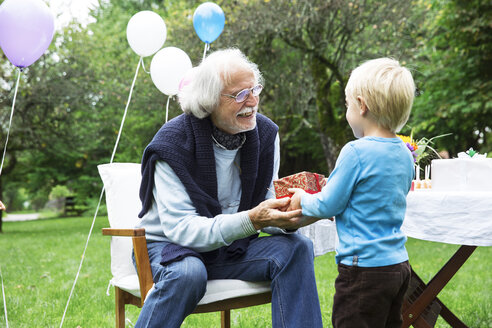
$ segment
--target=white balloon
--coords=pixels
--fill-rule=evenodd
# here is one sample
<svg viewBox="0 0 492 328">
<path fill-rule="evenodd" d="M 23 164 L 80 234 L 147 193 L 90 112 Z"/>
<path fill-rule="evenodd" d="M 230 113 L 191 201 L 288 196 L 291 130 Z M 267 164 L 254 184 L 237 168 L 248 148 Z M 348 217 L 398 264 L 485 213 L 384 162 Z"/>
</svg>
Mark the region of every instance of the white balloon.
<svg viewBox="0 0 492 328">
<path fill-rule="evenodd" d="M 150 67 L 150 74 L 153 82 L 158 89 L 163 93 L 169 96 L 176 95 L 178 92 L 180 83 L 186 74 L 192 67 L 191 61 L 187 54 L 181 49 L 174 47 L 166 47 L 157 52 L 152 59 Z"/>
<path fill-rule="evenodd" d="M 132 16 L 128 23 L 126 32 L 127 34 L 127 39 L 132 50 L 140 56 L 146 57 L 156 53 L 165 43 L 167 35 L 167 29 L 164 21 L 157 13 L 150 11 L 141 11 Z"/>
</svg>

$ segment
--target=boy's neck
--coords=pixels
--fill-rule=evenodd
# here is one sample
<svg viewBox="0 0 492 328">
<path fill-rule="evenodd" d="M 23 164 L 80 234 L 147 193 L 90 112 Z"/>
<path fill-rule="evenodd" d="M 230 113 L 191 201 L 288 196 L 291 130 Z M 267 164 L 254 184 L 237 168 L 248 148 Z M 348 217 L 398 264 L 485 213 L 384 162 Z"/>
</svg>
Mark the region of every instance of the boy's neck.
<svg viewBox="0 0 492 328">
<path fill-rule="evenodd" d="M 372 136 L 372 137 L 391 138 L 396 138 L 396 134 L 387 129 L 381 127 L 377 125 L 369 124 L 369 125 L 365 127 L 363 133 L 364 133 L 363 137 L 367 137 Z"/>
</svg>

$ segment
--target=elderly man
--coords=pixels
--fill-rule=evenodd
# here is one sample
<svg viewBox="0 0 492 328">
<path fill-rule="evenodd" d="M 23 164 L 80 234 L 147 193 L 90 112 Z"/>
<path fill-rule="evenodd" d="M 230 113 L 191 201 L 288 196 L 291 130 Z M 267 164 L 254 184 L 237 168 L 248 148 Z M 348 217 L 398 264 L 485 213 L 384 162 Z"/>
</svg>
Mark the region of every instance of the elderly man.
<svg viewBox="0 0 492 328">
<path fill-rule="evenodd" d="M 314 274 L 312 241 L 298 234 L 290 232 L 309 222 L 302 218 L 300 211 L 285 212 L 280 210 L 288 207 L 290 199 L 275 200 L 272 193 L 273 179 L 277 178 L 279 165 L 279 148 L 278 127 L 269 119 L 258 113 L 259 96 L 262 90 L 261 75 L 256 65 L 251 62 L 237 49 L 227 49 L 210 54 L 194 71 L 191 80 L 180 92 L 179 99 L 184 113 L 162 126 L 145 150 L 142 161 L 142 182 L 140 193 L 143 206 L 138 227 L 145 228 L 155 288 L 147 297 L 136 325 L 138 327 L 179 327 L 187 315 L 193 312 L 206 290 L 207 279 L 240 279 L 250 281 L 271 281 L 272 293 L 272 327 L 322 327 L 320 308 Z M 257 238 L 260 229 L 270 232 L 271 236 Z"/>
</svg>

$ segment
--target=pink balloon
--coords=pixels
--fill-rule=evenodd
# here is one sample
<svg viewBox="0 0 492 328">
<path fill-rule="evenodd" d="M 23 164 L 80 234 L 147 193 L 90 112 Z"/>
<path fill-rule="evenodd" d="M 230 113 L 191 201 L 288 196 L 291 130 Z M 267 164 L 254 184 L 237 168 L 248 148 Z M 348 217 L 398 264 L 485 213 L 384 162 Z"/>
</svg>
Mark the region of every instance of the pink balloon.
<svg viewBox="0 0 492 328">
<path fill-rule="evenodd" d="M 0 46 L 7 57 L 12 64 L 20 68 L 27 67 L 36 61 L 44 53 L 51 43 L 54 33 L 54 16 L 46 4 L 41 0 L 5 0 L 0 6 Z"/>
<path fill-rule="evenodd" d="M 193 73 L 195 72 L 195 68 L 192 68 L 186 72 L 184 77 L 181 80 L 178 87 L 178 91 L 181 91 L 183 87 L 187 86 L 191 82 L 193 77 Z"/>
</svg>

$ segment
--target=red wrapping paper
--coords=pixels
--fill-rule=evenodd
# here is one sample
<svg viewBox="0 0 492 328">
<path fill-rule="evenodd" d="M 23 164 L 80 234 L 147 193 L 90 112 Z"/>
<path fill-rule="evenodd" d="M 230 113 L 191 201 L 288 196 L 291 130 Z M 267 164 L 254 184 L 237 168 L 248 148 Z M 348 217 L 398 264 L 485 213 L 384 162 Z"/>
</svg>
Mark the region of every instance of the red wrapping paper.
<svg viewBox="0 0 492 328">
<path fill-rule="evenodd" d="M 321 191 L 322 187 L 326 185 L 326 181 L 324 175 L 308 172 L 301 172 L 273 181 L 276 197 L 277 199 L 286 197 L 290 197 L 293 195 L 288 192 L 288 188 L 298 188 L 302 189 L 311 194 Z"/>
</svg>

